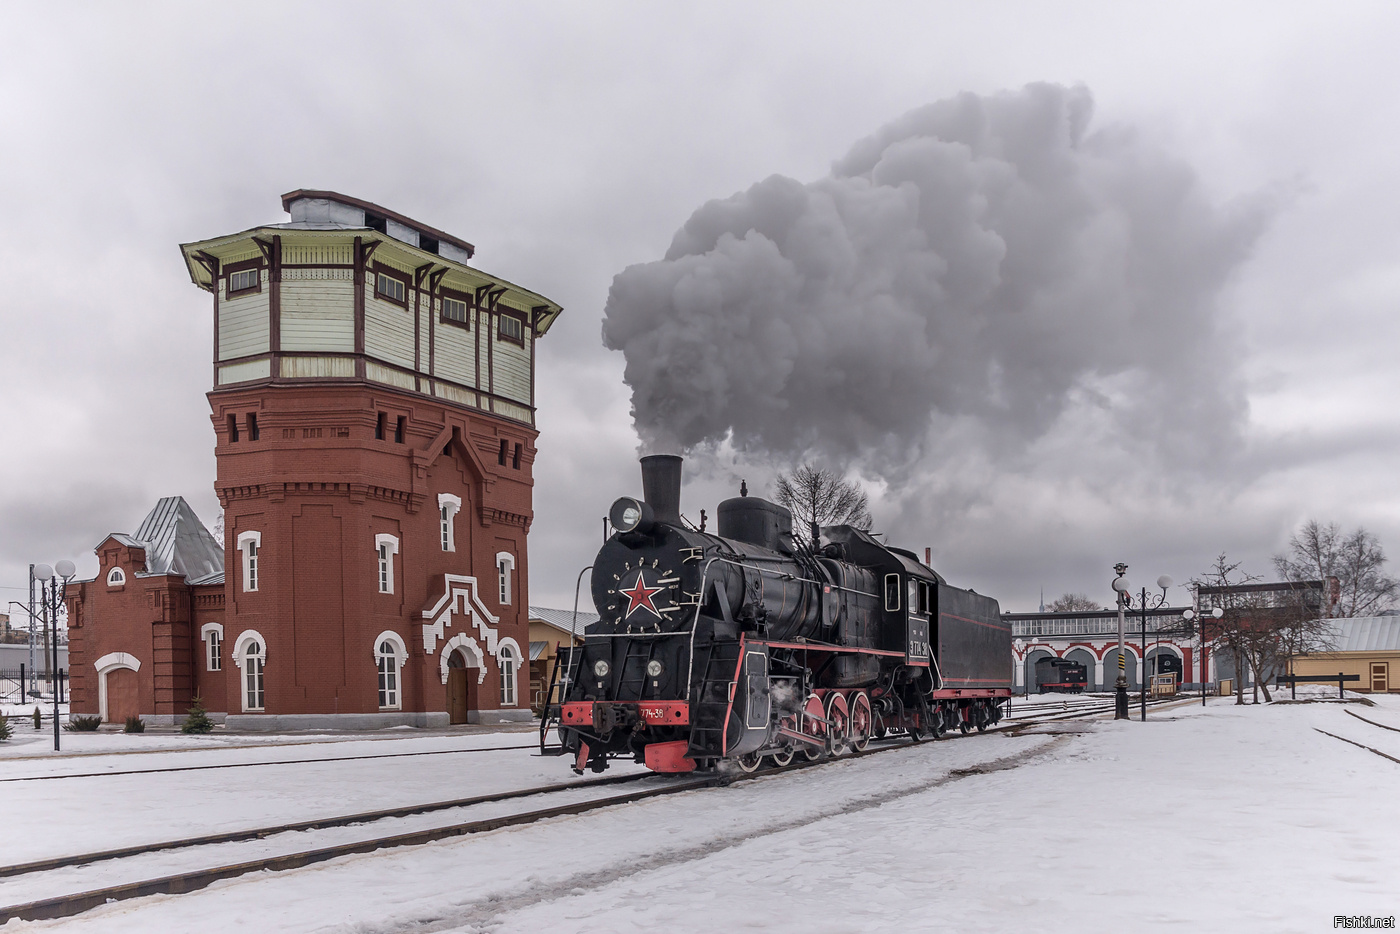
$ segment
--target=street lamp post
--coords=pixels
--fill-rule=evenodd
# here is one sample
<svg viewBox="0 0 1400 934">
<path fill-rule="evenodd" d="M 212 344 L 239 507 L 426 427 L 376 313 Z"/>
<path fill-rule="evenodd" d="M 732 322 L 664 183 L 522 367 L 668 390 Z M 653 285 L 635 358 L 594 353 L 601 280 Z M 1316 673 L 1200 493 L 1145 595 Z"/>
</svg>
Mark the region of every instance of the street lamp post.
<svg viewBox="0 0 1400 934">
<path fill-rule="evenodd" d="M 1206 616 L 1217 620 L 1223 617 L 1225 611 L 1219 607 L 1212 607 L 1208 613 L 1199 614 L 1192 608 L 1185 609 L 1182 615 L 1189 625 L 1200 614 L 1199 629 L 1200 652 L 1199 663 L 1201 667 L 1201 694 L 1202 706 L 1206 706 L 1206 686 L 1207 664 L 1205 652 L 1206 634 Z"/>
<path fill-rule="evenodd" d="M 1129 608 L 1141 610 L 1142 629 L 1141 636 L 1142 651 L 1141 718 L 1146 720 L 1146 653 L 1145 633 L 1148 610 L 1160 607 L 1165 601 L 1166 591 L 1172 586 L 1173 580 L 1165 574 L 1156 580 L 1162 594 L 1150 599 L 1146 588 L 1142 587 L 1138 606 L 1134 608 L 1134 600 L 1131 586 L 1124 576 L 1128 566 L 1121 562 L 1113 567 L 1118 575 L 1111 584 L 1117 595 L 1118 617 L 1118 649 L 1119 675 L 1115 687 L 1115 719 L 1129 719 L 1124 641 L 1125 613 Z"/>
<path fill-rule="evenodd" d="M 54 679 L 53 693 L 54 752 L 60 751 L 60 724 L 58 704 L 58 680 L 59 676 L 57 623 L 59 610 L 68 584 L 76 572 L 74 563 L 65 559 L 57 562 L 56 569 L 43 564 L 35 566 L 34 574 L 40 585 L 40 594 L 45 626 L 52 626 L 52 671 Z M 55 570 L 61 580 L 55 580 Z"/>
<path fill-rule="evenodd" d="M 1130 585 L 1124 576 L 1128 565 L 1120 562 L 1113 567 L 1117 575 L 1111 585 L 1116 594 L 1117 600 L 1118 632 L 1118 674 L 1115 683 L 1115 720 L 1129 718 L 1124 646 L 1125 609 L 1131 599 L 1129 595 Z"/>
</svg>

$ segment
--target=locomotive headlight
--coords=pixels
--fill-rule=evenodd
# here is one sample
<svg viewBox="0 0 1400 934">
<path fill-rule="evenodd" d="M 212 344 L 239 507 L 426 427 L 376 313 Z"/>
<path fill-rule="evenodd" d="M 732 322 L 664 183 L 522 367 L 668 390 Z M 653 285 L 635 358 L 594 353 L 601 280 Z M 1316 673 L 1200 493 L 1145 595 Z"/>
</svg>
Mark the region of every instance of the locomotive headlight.
<svg viewBox="0 0 1400 934">
<path fill-rule="evenodd" d="M 647 675 L 653 678 L 659 678 L 663 671 L 663 663 L 659 660 L 654 659 L 649 661 L 646 667 Z"/>
<path fill-rule="evenodd" d="M 610 670 L 609 662 L 603 659 L 599 659 L 594 664 L 593 669 L 597 678 L 604 678 L 609 674 Z"/>
<path fill-rule="evenodd" d="M 623 497 L 614 502 L 609 512 L 609 522 L 618 532 L 647 531 L 654 521 L 652 510 L 648 504 L 630 497 Z"/>
</svg>

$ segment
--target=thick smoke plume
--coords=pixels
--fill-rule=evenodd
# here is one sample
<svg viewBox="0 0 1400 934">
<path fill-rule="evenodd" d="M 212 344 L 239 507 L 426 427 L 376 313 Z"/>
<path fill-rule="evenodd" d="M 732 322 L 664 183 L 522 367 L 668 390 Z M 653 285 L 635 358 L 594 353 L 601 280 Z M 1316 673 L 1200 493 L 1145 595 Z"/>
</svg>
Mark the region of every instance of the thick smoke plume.
<svg viewBox="0 0 1400 934">
<path fill-rule="evenodd" d="M 1021 446 L 1045 433 L 1074 401 L 1100 406 L 1147 436 L 1203 448 L 1233 436 L 1247 414 L 1236 372 L 1238 349 L 1216 308 L 1220 291 L 1251 250 L 1271 212 L 1261 200 L 1227 209 L 1212 203 L 1191 167 L 1119 126 L 1090 131 L 1093 103 L 1088 90 L 1041 84 L 987 98 L 966 93 L 913 111 L 856 144 L 825 178 L 806 184 L 779 175 L 698 209 L 676 235 L 664 259 L 630 267 L 615 277 L 607 303 L 603 342 L 624 353 L 637 431 L 650 449 L 690 449 L 729 440 L 737 450 L 784 459 L 813 455 L 888 475 L 937 445 L 941 426 L 972 418 L 991 447 Z"/>
</svg>

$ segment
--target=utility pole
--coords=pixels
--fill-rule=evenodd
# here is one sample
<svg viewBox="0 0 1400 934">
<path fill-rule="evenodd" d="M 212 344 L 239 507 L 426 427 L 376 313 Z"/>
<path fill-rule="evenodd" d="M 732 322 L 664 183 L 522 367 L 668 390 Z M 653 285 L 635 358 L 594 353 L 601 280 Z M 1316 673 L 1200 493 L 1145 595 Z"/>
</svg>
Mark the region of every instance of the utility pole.
<svg viewBox="0 0 1400 934">
<path fill-rule="evenodd" d="M 22 685 L 21 693 L 27 696 L 31 693 L 37 691 L 37 679 L 34 606 L 34 564 L 30 563 L 28 567 L 29 573 L 29 580 L 27 604 L 29 623 L 29 664 L 30 684 L 26 692 Z"/>
</svg>

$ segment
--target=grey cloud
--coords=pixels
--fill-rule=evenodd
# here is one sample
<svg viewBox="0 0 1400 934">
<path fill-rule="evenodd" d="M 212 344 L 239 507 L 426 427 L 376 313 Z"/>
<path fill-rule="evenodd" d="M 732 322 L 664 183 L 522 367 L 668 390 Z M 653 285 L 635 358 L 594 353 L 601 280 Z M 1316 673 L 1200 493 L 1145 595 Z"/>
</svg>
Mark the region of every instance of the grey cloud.
<svg viewBox="0 0 1400 934">
<path fill-rule="evenodd" d="M 738 451 L 784 459 L 816 455 L 890 477 L 936 451 L 935 423 L 968 416 L 984 426 L 984 443 L 1012 452 L 1043 435 L 1075 400 L 1104 407 L 1145 439 L 1177 452 L 1237 438 L 1248 414 L 1237 366 L 1243 351 L 1218 309 L 1218 296 L 1262 233 L 1274 209 L 1266 196 L 1229 206 L 1214 205 L 1191 167 L 1123 127 L 1091 128 L 1093 101 L 1087 89 L 1040 84 L 986 98 L 967 93 L 915 110 L 854 145 L 825 178 L 806 184 L 779 175 L 698 209 L 676 235 L 663 260 L 628 267 L 614 279 L 605 311 L 603 343 L 624 353 L 636 427 L 646 446 L 689 449 L 730 442 Z"/>
</svg>

